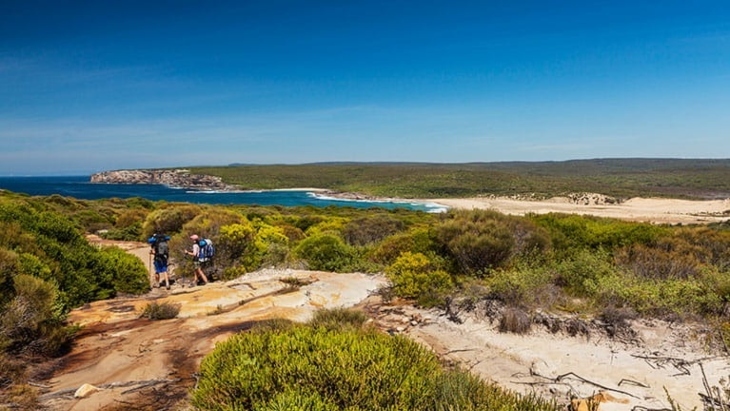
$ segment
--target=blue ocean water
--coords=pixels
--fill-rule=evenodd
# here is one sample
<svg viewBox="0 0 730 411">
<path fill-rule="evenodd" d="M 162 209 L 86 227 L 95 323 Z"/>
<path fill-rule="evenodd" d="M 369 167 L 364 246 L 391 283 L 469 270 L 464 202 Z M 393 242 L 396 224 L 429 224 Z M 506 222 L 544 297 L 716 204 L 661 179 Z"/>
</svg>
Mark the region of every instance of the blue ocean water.
<svg viewBox="0 0 730 411">
<path fill-rule="evenodd" d="M 366 208 L 378 207 L 388 209 L 403 208 L 431 212 L 445 211 L 441 205 L 413 202 L 345 200 L 328 197 L 305 191 L 259 191 L 223 192 L 197 191 L 173 188 L 162 185 L 92 184 L 89 176 L 46 176 L 44 177 L 0 177 L 0 189 L 32 195 L 46 196 L 55 194 L 79 199 L 92 200 L 110 198 L 126 198 L 139 197 L 154 201 L 163 200 L 170 202 L 183 202 L 205 204 L 233 204 L 296 206 L 314 206 L 318 207 L 339 206 Z"/>
</svg>

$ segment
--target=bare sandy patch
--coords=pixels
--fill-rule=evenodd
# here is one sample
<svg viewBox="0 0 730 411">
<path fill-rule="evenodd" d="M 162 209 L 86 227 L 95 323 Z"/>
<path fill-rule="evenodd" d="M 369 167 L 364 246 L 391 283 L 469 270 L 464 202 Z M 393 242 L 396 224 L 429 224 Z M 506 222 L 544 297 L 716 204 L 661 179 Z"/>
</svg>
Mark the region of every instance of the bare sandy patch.
<svg viewBox="0 0 730 411">
<path fill-rule="evenodd" d="M 488 198 L 477 197 L 460 199 L 437 199 L 425 200 L 430 203 L 439 204 L 447 207 L 461 209 L 489 209 L 512 215 L 560 213 L 598 216 L 632 221 L 662 224 L 703 224 L 723 222 L 730 220 L 730 199 L 703 201 L 697 201 L 673 199 L 645 198 L 633 198 L 623 202 L 611 203 L 580 203 L 565 197 L 558 197 L 545 200 L 525 200 L 502 197 Z"/>
</svg>

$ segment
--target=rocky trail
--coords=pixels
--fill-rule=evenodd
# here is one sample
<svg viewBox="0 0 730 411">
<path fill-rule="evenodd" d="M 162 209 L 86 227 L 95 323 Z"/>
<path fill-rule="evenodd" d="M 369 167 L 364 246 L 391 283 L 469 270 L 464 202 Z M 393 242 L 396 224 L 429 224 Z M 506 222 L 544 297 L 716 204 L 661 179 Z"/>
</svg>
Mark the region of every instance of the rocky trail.
<svg viewBox="0 0 730 411">
<path fill-rule="evenodd" d="M 495 315 L 485 307 L 462 313 L 420 309 L 396 302 L 384 303 L 373 291 L 386 283 L 384 277 L 357 273 L 341 274 L 295 270 L 262 270 L 229 282 L 214 282 L 206 286 L 186 287 L 179 281 L 170 291 L 156 288 L 144 296 L 95 302 L 71 313 L 70 321 L 84 326 L 71 353 L 46 366 L 49 377 L 38 384 L 43 390 L 40 402 L 51 410 L 189 410 L 188 392 L 195 384 L 196 370 L 202 358 L 229 335 L 249 329 L 255 322 L 276 317 L 306 322 L 316 309 L 356 306 L 366 311 L 383 331 L 404 334 L 426 345 L 447 361 L 460 364 L 471 371 L 508 389 L 523 393 L 533 392 L 567 405 L 572 397 L 589 397 L 603 392 L 600 410 L 670 410 L 666 392 L 685 410 L 703 407 L 701 394 L 706 393 L 705 384 L 718 387 L 730 374 L 730 363 L 724 353 L 708 350 L 706 330 L 688 325 L 659 322 L 632 322 L 630 338 L 611 338 L 603 325 L 584 320 L 579 328 L 554 324 L 575 324 L 576 318 L 553 318 L 551 330 L 545 325 L 533 324 L 532 331 L 523 335 L 499 332 Z M 155 321 L 139 318 L 144 306 L 154 301 L 181 304 L 181 311 L 176 319 Z M 147 262 L 147 246 L 139 243 L 119 243 L 125 248 Z M 293 287 L 281 279 L 297 278 L 301 286 Z"/>
</svg>

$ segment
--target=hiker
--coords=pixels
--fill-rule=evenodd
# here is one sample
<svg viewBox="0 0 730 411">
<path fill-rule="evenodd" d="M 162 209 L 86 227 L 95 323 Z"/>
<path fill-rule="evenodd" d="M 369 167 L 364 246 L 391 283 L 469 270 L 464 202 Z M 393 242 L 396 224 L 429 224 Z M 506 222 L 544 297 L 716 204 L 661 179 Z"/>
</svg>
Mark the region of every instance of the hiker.
<svg viewBox="0 0 730 411">
<path fill-rule="evenodd" d="M 150 252 L 154 257 L 155 280 L 153 286 L 155 288 L 161 287 L 160 278 L 161 274 L 165 282 L 166 289 L 170 291 L 170 282 L 168 272 L 169 244 L 170 237 L 166 235 L 156 233 L 147 240 L 151 247 Z"/>
<path fill-rule="evenodd" d="M 194 234 L 189 237 L 193 242 L 193 246 L 192 251 L 186 250 L 185 253 L 192 256 L 194 264 L 195 270 L 194 272 L 195 276 L 194 282 L 198 282 L 202 280 L 206 286 L 209 282 L 209 281 L 203 269 L 203 264 L 207 265 L 211 262 L 210 258 L 203 256 L 203 249 L 200 244 L 201 242 L 210 241 L 210 240 L 201 240 L 197 234 Z"/>
</svg>

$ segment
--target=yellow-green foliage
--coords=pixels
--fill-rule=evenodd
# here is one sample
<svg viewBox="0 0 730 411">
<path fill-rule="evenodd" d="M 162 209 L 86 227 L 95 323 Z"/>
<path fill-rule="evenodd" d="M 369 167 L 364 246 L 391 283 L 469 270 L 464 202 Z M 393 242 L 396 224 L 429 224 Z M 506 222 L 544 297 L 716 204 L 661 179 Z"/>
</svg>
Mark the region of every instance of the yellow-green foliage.
<svg viewBox="0 0 730 411">
<path fill-rule="evenodd" d="M 660 237 L 667 234 L 666 228 L 643 223 L 626 222 L 612 219 L 587 216 L 567 215 L 551 213 L 529 216 L 534 222 L 548 231 L 554 247 L 558 252 L 557 258 L 561 258 L 565 255 L 569 256 L 573 253 L 586 248 L 596 249 L 600 248 L 609 249 L 636 244 L 643 244 L 648 245 L 652 244 Z"/>
<path fill-rule="evenodd" d="M 579 251 L 572 257 L 557 263 L 556 268 L 559 279 L 559 283 L 564 286 L 567 292 L 573 295 L 581 297 L 592 296 L 597 292 L 597 285 L 601 278 L 613 275 L 618 270 L 611 263 L 609 254 L 603 250 L 590 250 L 584 249 Z"/>
<path fill-rule="evenodd" d="M 174 205 L 164 208 L 157 209 L 148 214 L 143 224 L 142 231 L 143 237 L 147 238 L 155 233 L 162 233 L 171 234 L 180 232 L 185 224 L 197 216 L 201 211 L 201 206 L 184 204 L 182 205 Z"/>
<path fill-rule="evenodd" d="M 243 270 L 250 271 L 259 268 L 262 264 L 275 265 L 285 260 L 288 253 L 288 247 L 289 239 L 281 227 L 270 225 L 260 220 L 251 222 L 244 218 L 241 222 L 221 227 L 217 248 L 219 253 L 217 258 L 219 262 L 241 268 L 234 270 L 228 269 L 229 274 Z"/>
<path fill-rule="evenodd" d="M 495 270 L 491 276 L 484 280 L 489 289 L 492 296 L 508 303 L 519 304 L 527 306 L 535 306 L 550 307 L 559 303 L 563 300 L 562 292 L 553 285 L 555 281 L 555 272 L 553 268 L 545 265 L 530 265 L 523 262 L 507 269 Z"/>
<path fill-rule="evenodd" d="M 69 344 L 74 333 L 74 329 L 63 326 L 62 321 L 65 317 L 58 300 L 59 294 L 56 286 L 39 278 L 24 274 L 18 274 L 13 278 L 14 288 L 14 296 L 3 310 L 3 314 L 0 318 L 0 347 L 4 350 L 15 353 L 26 352 L 43 355 L 56 355 Z"/>
<path fill-rule="evenodd" d="M 432 305 L 439 302 L 438 297 L 447 292 L 454 286 L 450 275 L 444 271 L 437 268 L 435 264 L 425 255 L 418 253 L 404 252 L 397 258 L 395 262 L 386 268 L 386 273 L 393 285 L 393 290 L 397 295 L 408 298 L 413 298 L 423 305 Z"/>
<path fill-rule="evenodd" d="M 434 255 L 436 247 L 431 234 L 428 228 L 418 227 L 405 232 L 397 233 L 384 239 L 371 254 L 374 261 L 383 264 L 388 265 L 395 261 L 402 253 L 407 252 L 420 253 L 426 255 Z"/>
<path fill-rule="evenodd" d="M 362 246 L 380 241 L 389 236 L 401 231 L 405 228 L 405 224 L 401 221 L 390 215 L 383 213 L 356 218 L 349 222 L 343 229 L 343 236 L 348 244 L 355 246 Z"/>
<path fill-rule="evenodd" d="M 140 294 L 149 289 L 148 271 L 143 262 L 135 256 L 117 247 L 103 247 L 99 253 L 99 259 L 100 263 L 95 274 L 100 278 L 109 278 L 114 290 L 121 293 Z"/>
<path fill-rule="evenodd" d="M 338 236 L 330 234 L 317 234 L 309 237 L 301 241 L 297 246 L 294 251 L 297 257 L 307 262 L 309 269 L 316 270 L 343 272 L 352 266 L 355 251 L 349 246 Z"/>
<path fill-rule="evenodd" d="M 678 280 L 662 280 L 639 278 L 634 276 L 614 274 L 600 278 L 596 283 L 594 288 L 590 290 L 603 304 L 626 305 L 632 307 L 640 313 L 648 315 L 680 314 L 701 314 L 716 313 L 722 308 L 722 298 L 712 290 L 707 287 L 707 283 L 700 279 Z"/>
<path fill-rule="evenodd" d="M 266 327 L 235 335 L 219 345 L 201 362 L 199 383 L 192 393 L 193 405 L 203 410 L 343 410 L 358 411 L 403 410 L 415 411 L 426 410 L 558 410 L 557 406 L 529 397 L 521 397 L 483 383 L 476 378 L 460 371 L 452 372 L 443 370 L 435 355 L 419 344 L 403 336 L 390 336 L 371 329 L 336 328 L 301 326 L 286 326 L 282 329 Z"/>
<path fill-rule="evenodd" d="M 216 259 L 220 262 L 225 260 L 234 266 L 238 260 L 242 266 L 253 268 L 257 268 L 252 254 L 253 248 L 253 244 L 256 233 L 256 229 L 252 223 L 244 218 L 241 222 L 227 225 L 221 227 L 218 239 L 216 246 L 218 255 Z"/>
<path fill-rule="evenodd" d="M 333 330 L 340 330 L 349 328 L 356 329 L 362 328 L 369 318 L 364 312 L 356 310 L 341 308 L 335 308 L 333 309 L 322 309 L 315 312 L 312 319 L 309 321 L 309 325 L 313 327 L 321 327 Z"/>
<path fill-rule="evenodd" d="M 245 221 L 245 217 L 234 211 L 225 209 L 207 208 L 197 215 L 190 221 L 185 224 L 181 229 L 186 237 L 192 234 L 197 234 L 203 238 L 209 238 L 215 242 L 222 227 L 227 225 L 241 223 Z"/>
<path fill-rule="evenodd" d="M 342 230 L 350 220 L 342 217 L 328 216 L 325 220 L 308 227 L 305 231 L 306 236 L 315 236 L 325 234 L 341 236 Z"/>
</svg>

